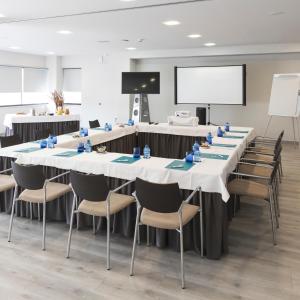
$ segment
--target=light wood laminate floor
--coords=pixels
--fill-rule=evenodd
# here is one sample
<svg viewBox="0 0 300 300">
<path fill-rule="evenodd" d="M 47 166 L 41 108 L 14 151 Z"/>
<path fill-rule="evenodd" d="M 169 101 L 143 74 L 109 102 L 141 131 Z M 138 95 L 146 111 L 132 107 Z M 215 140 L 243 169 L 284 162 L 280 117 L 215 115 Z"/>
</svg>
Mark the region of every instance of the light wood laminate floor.
<svg viewBox="0 0 300 300">
<path fill-rule="evenodd" d="M 300 150 L 285 145 L 283 156 L 284 176 L 280 191 L 281 216 L 278 234 L 278 246 L 273 248 L 267 203 L 244 199 L 240 210 L 230 226 L 230 254 L 217 261 L 202 259 L 194 252 L 185 253 L 187 289 L 181 291 L 179 277 L 179 253 L 169 250 L 162 250 L 142 245 L 138 247 L 135 271 L 136 276 L 129 277 L 129 269 L 132 241 L 113 234 L 111 251 L 112 268 L 109 272 L 105 270 L 106 248 L 106 237 L 104 232 L 94 236 L 91 231 L 74 231 L 71 253 L 71 259 L 64 259 L 68 230 L 68 226 L 61 223 L 47 223 L 47 251 L 41 251 L 41 223 L 21 218 L 15 218 L 11 244 L 7 242 L 8 214 L 0 213 L 0 299 L 49 299 L 53 300 L 102 299 L 124 299 L 128 300 L 141 299 L 190 299 L 228 300 L 234 299 L 293 300 L 300 299 Z"/>
</svg>

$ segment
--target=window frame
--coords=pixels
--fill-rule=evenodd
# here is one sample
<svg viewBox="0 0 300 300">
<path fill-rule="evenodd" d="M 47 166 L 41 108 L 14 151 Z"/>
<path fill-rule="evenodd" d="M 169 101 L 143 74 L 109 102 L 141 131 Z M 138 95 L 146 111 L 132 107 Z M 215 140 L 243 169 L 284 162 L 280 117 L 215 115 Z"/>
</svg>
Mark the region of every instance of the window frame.
<svg viewBox="0 0 300 300">
<path fill-rule="evenodd" d="M 80 67 L 63 67 L 62 70 L 63 79 L 62 82 L 62 92 L 64 97 L 65 90 L 64 92 L 64 86 L 63 88 L 64 82 L 64 70 L 80 70 L 81 73 L 82 71 L 82 68 Z M 64 104 L 71 105 L 78 105 L 78 106 L 82 105 L 82 86 L 80 92 L 81 96 L 80 103 L 76 102 L 67 102 L 65 96 L 64 99 Z M 82 77 L 82 73 L 80 74 Z"/>
<path fill-rule="evenodd" d="M 24 88 L 24 69 L 32 69 L 47 70 L 47 73 L 49 70 L 49 69 L 45 67 L 34 67 L 28 66 L 10 65 L 6 65 L 0 64 L 0 67 L 4 67 L 8 68 L 12 67 L 13 68 L 17 68 L 21 69 L 21 90 L 19 91 L 21 95 L 21 102 L 18 104 L 8 104 L 2 105 L 0 102 L 0 107 L 8 107 L 27 106 L 33 106 L 42 105 L 46 105 L 50 102 L 29 103 L 23 103 L 23 94 L 25 93 Z M 48 91 L 49 95 L 50 97 L 50 91 Z M 48 73 L 47 74 L 48 77 Z M 48 86 L 48 83 L 47 84 Z"/>
</svg>

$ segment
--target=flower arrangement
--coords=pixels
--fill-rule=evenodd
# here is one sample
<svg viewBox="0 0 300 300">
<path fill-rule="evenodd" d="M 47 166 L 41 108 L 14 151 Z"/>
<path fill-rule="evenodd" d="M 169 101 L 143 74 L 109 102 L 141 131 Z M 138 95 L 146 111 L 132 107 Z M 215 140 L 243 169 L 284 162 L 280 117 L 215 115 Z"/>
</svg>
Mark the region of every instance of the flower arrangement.
<svg viewBox="0 0 300 300">
<path fill-rule="evenodd" d="M 64 100 L 62 92 L 60 92 L 56 90 L 53 92 L 52 93 L 52 98 L 55 104 L 56 108 L 56 109 L 61 108 L 63 108 L 64 104 Z"/>
</svg>

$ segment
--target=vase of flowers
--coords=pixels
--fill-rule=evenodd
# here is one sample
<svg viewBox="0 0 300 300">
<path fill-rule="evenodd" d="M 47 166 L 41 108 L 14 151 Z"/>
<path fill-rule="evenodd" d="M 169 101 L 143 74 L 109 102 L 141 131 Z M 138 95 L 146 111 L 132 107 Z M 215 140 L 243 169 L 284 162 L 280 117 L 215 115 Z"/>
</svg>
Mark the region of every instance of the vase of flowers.
<svg viewBox="0 0 300 300">
<path fill-rule="evenodd" d="M 56 113 L 58 114 L 62 114 L 64 109 L 64 100 L 62 92 L 60 92 L 56 90 L 53 92 L 52 93 L 52 98 L 55 104 L 56 108 Z"/>
</svg>

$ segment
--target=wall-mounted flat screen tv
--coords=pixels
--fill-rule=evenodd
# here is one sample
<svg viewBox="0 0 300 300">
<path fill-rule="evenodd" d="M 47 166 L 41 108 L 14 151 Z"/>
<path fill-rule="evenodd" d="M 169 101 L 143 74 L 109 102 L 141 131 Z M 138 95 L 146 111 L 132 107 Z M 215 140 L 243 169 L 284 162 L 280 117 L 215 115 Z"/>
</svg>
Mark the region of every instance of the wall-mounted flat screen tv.
<svg viewBox="0 0 300 300">
<path fill-rule="evenodd" d="M 160 73 L 158 72 L 123 72 L 122 75 L 122 94 L 160 94 Z"/>
</svg>

